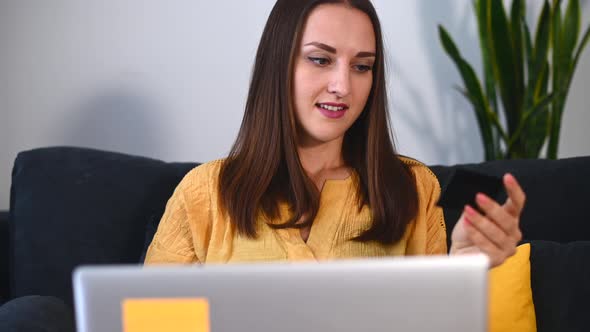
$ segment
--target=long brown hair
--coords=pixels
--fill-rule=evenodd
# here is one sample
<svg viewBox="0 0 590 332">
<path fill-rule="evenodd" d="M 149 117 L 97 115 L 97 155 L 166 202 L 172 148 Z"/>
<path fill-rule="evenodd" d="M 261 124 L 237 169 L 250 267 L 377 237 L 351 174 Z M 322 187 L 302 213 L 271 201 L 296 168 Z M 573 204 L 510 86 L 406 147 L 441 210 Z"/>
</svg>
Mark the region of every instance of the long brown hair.
<svg viewBox="0 0 590 332">
<path fill-rule="evenodd" d="M 287 202 L 293 216 L 283 224 L 271 224 L 272 227 L 303 227 L 311 224 L 315 218 L 319 205 L 319 191 L 301 166 L 297 150 L 297 128 L 292 97 L 294 64 L 306 19 L 316 6 L 327 3 L 342 3 L 366 13 L 371 18 L 376 40 L 376 59 L 373 69 L 372 87 L 364 110 L 345 135 L 342 147 L 344 162 L 358 174 L 358 211 L 366 204 L 370 207 L 372 215 L 372 226 L 354 239 L 358 241 L 376 241 L 386 244 L 395 243 L 401 239 L 409 222 L 417 216 L 418 200 L 415 180 L 408 166 L 399 159 L 394 147 L 389 124 L 384 67 L 384 52 L 380 24 L 374 8 L 369 0 L 277 0 L 265 26 L 257 52 L 242 124 L 236 140 L 220 171 L 219 188 L 219 203 L 236 226 L 239 234 L 256 238 L 256 220 L 263 214 L 271 220 L 280 216 L 279 202 Z"/>
</svg>

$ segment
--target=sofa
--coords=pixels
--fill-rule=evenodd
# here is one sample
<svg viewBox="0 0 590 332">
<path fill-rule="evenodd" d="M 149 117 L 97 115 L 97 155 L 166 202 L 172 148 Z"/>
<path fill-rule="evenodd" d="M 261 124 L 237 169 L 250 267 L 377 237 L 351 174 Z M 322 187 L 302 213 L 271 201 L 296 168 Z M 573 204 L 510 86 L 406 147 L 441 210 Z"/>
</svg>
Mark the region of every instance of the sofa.
<svg viewBox="0 0 590 332">
<path fill-rule="evenodd" d="M 46 295 L 56 297 L 72 305 L 71 273 L 75 267 L 82 264 L 138 264 L 142 262 L 147 248 L 156 230 L 167 200 L 182 177 L 199 163 L 169 163 L 139 156 L 77 147 L 47 147 L 18 153 L 13 169 L 9 211 L 0 212 L 0 303 L 28 295 Z M 439 180 L 443 191 L 458 169 L 463 169 L 494 176 L 510 172 L 518 178 L 527 195 L 527 203 L 521 218 L 523 241 L 530 244 L 530 283 L 538 331 L 567 331 L 590 330 L 590 218 L 587 213 L 590 202 L 590 156 L 557 160 L 521 160 L 497 161 L 449 166 L 430 166 Z M 461 212 L 458 208 L 445 208 L 444 213 L 447 226 L 448 237 Z"/>
</svg>

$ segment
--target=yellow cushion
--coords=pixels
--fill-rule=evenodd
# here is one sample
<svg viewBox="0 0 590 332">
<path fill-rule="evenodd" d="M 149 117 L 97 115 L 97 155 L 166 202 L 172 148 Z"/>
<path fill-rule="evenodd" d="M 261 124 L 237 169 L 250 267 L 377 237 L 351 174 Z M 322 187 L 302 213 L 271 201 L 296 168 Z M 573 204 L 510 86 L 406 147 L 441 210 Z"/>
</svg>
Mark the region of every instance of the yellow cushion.
<svg viewBox="0 0 590 332">
<path fill-rule="evenodd" d="M 524 244 L 517 247 L 517 253 L 508 259 L 501 265 L 490 270 L 489 275 L 489 332 L 517 331 L 522 332 L 532 331 L 536 331 L 536 321 L 530 279 L 530 244 Z"/>
</svg>

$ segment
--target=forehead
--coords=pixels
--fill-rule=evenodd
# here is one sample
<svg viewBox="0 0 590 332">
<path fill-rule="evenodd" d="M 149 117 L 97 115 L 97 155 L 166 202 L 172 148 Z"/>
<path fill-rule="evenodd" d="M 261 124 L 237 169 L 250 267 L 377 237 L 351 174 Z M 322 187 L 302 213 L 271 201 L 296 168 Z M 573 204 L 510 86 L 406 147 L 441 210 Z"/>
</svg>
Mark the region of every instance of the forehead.
<svg viewBox="0 0 590 332">
<path fill-rule="evenodd" d="M 376 47 L 375 36 L 372 23 L 368 15 L 361 11 L 343 4 L 322 4 L 313 9 L 309 15 L 303 30 L 301 44 L 304 45 L 312 41 L 324 43 L 334 47 L 339 51 L 349 51 L 353 52 L 364 51 L 370 51 L 375 52 Z"/>
</svg>

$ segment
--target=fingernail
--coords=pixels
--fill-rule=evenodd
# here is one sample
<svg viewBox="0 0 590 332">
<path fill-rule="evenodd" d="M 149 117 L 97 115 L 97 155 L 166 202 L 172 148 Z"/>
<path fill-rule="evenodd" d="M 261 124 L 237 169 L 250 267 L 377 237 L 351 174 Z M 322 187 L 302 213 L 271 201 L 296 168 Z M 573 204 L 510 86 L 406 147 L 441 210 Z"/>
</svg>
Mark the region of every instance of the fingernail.
<svg viewBox="0 0 590 332">
<path fill-rule="evenodd" d="M 506 173 L 504 176 L 505 181 L 511 184 L 517 183 L 516 182 L 516 180 L 514 176 L 510 173 Z"/>
<path fill-rule="evenodd" d="M 487 204 L 491 201 L 490 200 L 485 194 L 479 193 L 476 196 L 476 200 L 481 204 Z"/>
<path fill-rule="evenodd" d="M 474 217 L 476 215 L 476 211 L 471 207 L 468 205 L 466 205 L 464 209 L 465 213 L 470 217 Z"/>
</svg>

